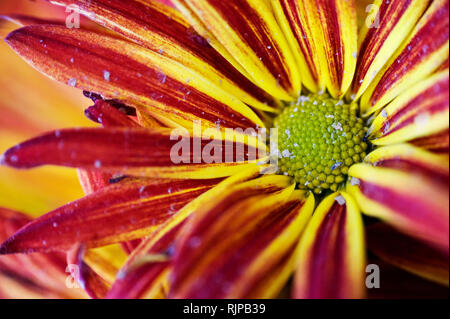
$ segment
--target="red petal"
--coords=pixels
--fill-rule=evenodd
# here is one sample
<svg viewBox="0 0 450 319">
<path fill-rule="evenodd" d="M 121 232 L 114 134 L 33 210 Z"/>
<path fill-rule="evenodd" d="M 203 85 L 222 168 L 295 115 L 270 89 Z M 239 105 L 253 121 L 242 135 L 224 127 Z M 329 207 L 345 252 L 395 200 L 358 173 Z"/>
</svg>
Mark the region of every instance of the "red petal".
<svg viewBox="0 0 450 319">
<path fill-rule="evenodd" d="M 174 121 L 187 127 L 195 120 L 203 120 L 205 126 L 215 127 L 219 120 L 222 127 L 255 127 L 264 125 L 252 110 L 243 103 L 196 73 L 182 65 L 160 54 L 123 40 L 80 29 L 69 29 L 65 27 L 52 25 L 28 26 L 13 32 L 6 39 L 9 45 L 25 59 L 42 72 L 64 83 L 92 92 L 101 93 L 105 98 L 121 100 L 128 105 L 143 105 L 150 111 L 173 125 Z"/>
<path fill-rule="evenodd" d="M 138 179 L 112 185 L 72 203 L 66 205 L 37 219 L 26 225 L 0 246 L 0 253 L 4 254 L 20 252 L 48 251 L 53 250 L 67 250 L 76 242 L 86 243 L 87 247 L 95 247 L 143 237 L 151 232 L 158 225 L 164 222 L 181 208 L 192 200 L 218 183 L 218 180 L 204 180 L 186 181 Z"/>
<path fill-rule="evenodd" d="M 189 163 L 195 163 L 201 155 L 202 163 L 194 164 L 174 163 L 171 157 L 171 152 L 174 145 L 180 141 L 171 139 L 172 129 L 164 128 L 143 129 L 135 128 L 111 128 L 107 129 L 91 128 L 85 129 L 71 129 L 56 131 L 30 140 L 8 150 L 4 155 L 3 163 L 17 168 L 30 168 L 42 165 L 49 164 L 91 169 L 147 167 L 192 167 L 192 171 L 196 167 L 204 167 L 206 163 L 201 151 L 196 155 L 192 150 L 194 143 L 200 143 L 200 139 L 189 136 L 189 154 L 184 154 L 182 160 Z M 234 154 L 236 154 L 239 146 L 243 146 L 247 150 L 246 155 L 258 153 L 257 149 L 234 142 Z M 244 164 L 246 162 L 228 163 L 223 150 L 218 164 L 223 166 Z M 206 149 L 204 147 L 212 141 L 201 138 L 201 150 Z M 225 140 L 214 140 L 221 144 L 225 151 Z"/>
</svg>

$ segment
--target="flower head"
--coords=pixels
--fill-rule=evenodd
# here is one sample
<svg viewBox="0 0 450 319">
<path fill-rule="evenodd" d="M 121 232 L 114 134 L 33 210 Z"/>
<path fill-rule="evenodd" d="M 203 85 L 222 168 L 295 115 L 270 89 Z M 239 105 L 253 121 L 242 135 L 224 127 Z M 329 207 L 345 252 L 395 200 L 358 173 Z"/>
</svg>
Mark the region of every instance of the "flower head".
<svg viewBox="0 0 450 319">
<path fill-rule="evenodd" d="M 77 168 L 86 196 L 40 217 L 21 228 L 0 246 L 1 254 L 64 251 L 70 260 L 84 269 L 81 280 L 87 292 L 93 297 L 258 298 L 276 297 L 293 276 L 292 296 L 298 298 L 362 298 L 366 292 L 366 233 L 409 241 L 438 260 L 448 259 L 449 234 L 448 159 L 449 95 L 448 54 L 448 0 L 418 1 L 374 1 L 374 9 L 359 27 L 355 1 L 323 0 L 172 0 L 175 9 L 155 1 L 57 0 L 58 5 L 76 5 L 81 13 L 99 24 L 75 30 L 59 24 L 31 24 L 9 34 L 5 41 L 23 58 L 40 71 L 61 82 L 80 89 L 95 102 L 85 114 L 103 127 L 62 129 L 34 138 L 6 151 L 1 163 L 16 168 L 56 165 Z M 84 263 L 89 249 L 120 243 L 131 255 L 112 281 Z M 385 254 L 374 248 L 375 254 L 428 279 L 449 284 L 438 267 L 425 272 L 428 259 L 412 262 L 402 254 L 393 254 L 388 242 Z M 363 219 L 362 213 L 376 219 Z"/>
</svg>

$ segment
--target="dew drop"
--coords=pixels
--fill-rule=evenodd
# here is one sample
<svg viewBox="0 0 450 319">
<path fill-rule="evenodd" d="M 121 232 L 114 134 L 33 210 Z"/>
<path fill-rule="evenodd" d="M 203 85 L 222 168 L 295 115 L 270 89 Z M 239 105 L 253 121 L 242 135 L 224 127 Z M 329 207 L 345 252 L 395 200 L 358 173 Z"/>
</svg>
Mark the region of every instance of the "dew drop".
<svg viewBox="0 0 450 319">
<path fill-rule="evenodd" d="M 72 79 L 69 79 L 67 83 L 68 83 L 69 86 L 75 87 L 77 83 L 77 80 L 74 78 L 70 78 Z"/>
<path fill-rule="evenodd" d="M 106 70 L 103 71 L 103 76 L 105 80 L 109 82 L 110 80 L 110 72 Z"/>
</svg>

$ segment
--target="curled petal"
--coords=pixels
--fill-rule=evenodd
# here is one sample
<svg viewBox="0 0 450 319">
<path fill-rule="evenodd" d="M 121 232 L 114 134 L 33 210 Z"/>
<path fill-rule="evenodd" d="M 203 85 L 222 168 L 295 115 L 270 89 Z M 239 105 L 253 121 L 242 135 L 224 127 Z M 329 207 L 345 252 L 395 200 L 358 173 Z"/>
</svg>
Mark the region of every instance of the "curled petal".
<svg viewBox="0 0 450 319">
<path fill-rule="evenodd" d="M 367 113 L 372 113 L 378 110 L 391 101 L 397 96 L 429 76 L 449 57 L 449 0 L 435 0 L 430 4 L 425 13 L 421 18 L 410 35 L 402 44 L 392 57 L 380 71 L 361 98 L 361 105 L 363 110 Z M 411 1 L 417 5 L 426 1 Z"/>
<path fill-rule="evenodd" d="M 430 1 L 428 0 L 418 1 L 402 0 L 392 1 L 376 0 L 369 6 L 364 7 L 368 13 L 361 30 L 359 38 L 359 51 L 357 68 L 352 88 L 353 99 L 357 99 L 364 93 L 375 77 L 389 59 L 395 52 L 414 27 L 426 9 Z"/>
<path fill-rule="evenodd" d="M 312 213 L 314 202 L 312 194 L 307 200 L 304 193 L 294 190 L 294 185 L 283 189 L 284 180 L 272 175 L 239 185 L 220 196 L 215 202 L 202 206 L 192 217 L 183 229 L 175 250 L 171 280 L 170 295 L 175 298 L 240 298 L 252 296 L 265 276 L 280 268 L 287 260 L 292 253 L 307 221 Z M 285 283 L 271 281 L 275 287 L 265 287 L 276 295 Z M 269 188 L 267 182 L 277 181 L 279 190 Z M 249 185 L 259 185 L 260 191 L 250 193 Z"/>
<path fill-rule="evenodd" d="M 324 199 L 317 208 L 301 239 L 298 250 L 298 261 L 293 293 L 295 298 L 361 298 L 365 296 L 364 277 L 365 262 L 364 241 L 364 235 L 362 219 L 357 205 L 351 196 L 346 193 L 335 193 Z"/>
<path fill-rule="evenodd" d="M 431 281 L 448 286 L 449 284 L 449 254 L 443 253 L 412 238 L 404 235 L 396 231 L 392 228 L 382 223 L 378 223 L 368 226 L 367 231 L 368 249 L 386 262 Z"/>
<path fill-rule="evenodd" d="M 103 100 L 97 100 L 94 105 L 85 110 L 85 115 L 93 121 L 103 125 L 103 127 L 140 127 L 140 125 L 134 121 L 120 110 L 115 108 L 109 103 Z"/>
<path fill-rule="evenodd" d="M 293 100 L 301 91 L 301 81 L 296 62 L 277 22 L 267 1 L 253 0 L 230 0 L 226 1 L 216 0 L 176 0 L 174 2 L 180 10 L 189 12 L 196 17 L 195 19 L 204 25 L 207 29 L 238 62 L 250 76 L 255 84 L 279 99 L 286 100 Z M 197 26 L 199 24 L 194 21 L 193 25 L 201 32 Z"/>
<path fill-rule="evenodd" d="M 51 25 L 27 26 L 11 33 L 6 40 L 9 45 L 28 62 L 40 71 L 66 84 L 91 92 L 101 93 L 104 98 L 119 100 L 128 105 L 143 105 L 154 115 L 165 121 L 169 126 L 175 126 L 174 122 L 192 128 L 194 120 L 203 120 L 205 126 L 214 127 L 219 124 L 223 127 L 265 127 L 257 115 L 246 105 L 197 73 L 176 62 L 160 54 L 124 40 L 80 29 L 70 29 L 63 26 Z"/>
<path fill-rule="evenodd" d="M 371 127 L 369 139 L 376 145 L 386 145 L 398 143 L 426 137 L 448 130 L 449 124 L 449 75 L 448 70 L 436 74 L 414 86 L 402 94 L 386 107 L 375 119 Z"/>
<path fill-rule="evenodd" d="M 131 179 L 130 181 L 112 185 L 40 217 L 22 228 L 0 246 L 0 254 L 41 251 L 64 250 L 71 248 L 74 242 L 85 243 L 87 247 L 96 247 L 143 237 L 171 217 L 174 213 L 192 200 L 218 183 L 218 180 L 191 181 L 183 180 L 176 181 L 172 180 Z"/>
<path fill-rule="evenodd" d="M 356 164 L 350 168 L 349 173 L 352 182 L 347 185 L 348 192 L 353 195 L 364 212 L 369 215 L 380 219 L 411 236 L 426 241 L 444 251 L 448 251 L 449 241 L 449 212 L 448 179 L 446 185 L 439 181 L 421 174 L 414 174 L 396 169 L 381 167 L 376 167 L 366 164 Z"/>
</svg>

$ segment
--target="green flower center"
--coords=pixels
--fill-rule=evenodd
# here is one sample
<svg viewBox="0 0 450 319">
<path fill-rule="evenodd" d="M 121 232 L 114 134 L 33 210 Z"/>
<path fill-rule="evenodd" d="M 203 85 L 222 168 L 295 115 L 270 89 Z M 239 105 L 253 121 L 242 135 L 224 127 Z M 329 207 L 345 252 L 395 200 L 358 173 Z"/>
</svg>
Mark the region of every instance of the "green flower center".
<svg viewBox="0 0 450 319">
<path fill-rule="evenodd" d="M 344 183 L 350 166 L 361 161 L 366 155 L 368 145 L 364 140 L 367 131 L 363 119 L 358 117 L 356 109 L 340 100 L 331 99 L 327 96 L 310 95 L 300 97 L 298 103 L 285 108 L 281 114 L 275 119 L 275 126 L 278 130 L 279 165 L 281 172 L 294 178 L 299 188 L 309 189 L 319 194 L 328 189 L 335 191 Z"/>
</svg>

